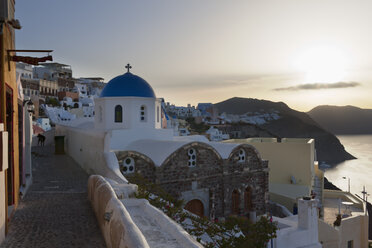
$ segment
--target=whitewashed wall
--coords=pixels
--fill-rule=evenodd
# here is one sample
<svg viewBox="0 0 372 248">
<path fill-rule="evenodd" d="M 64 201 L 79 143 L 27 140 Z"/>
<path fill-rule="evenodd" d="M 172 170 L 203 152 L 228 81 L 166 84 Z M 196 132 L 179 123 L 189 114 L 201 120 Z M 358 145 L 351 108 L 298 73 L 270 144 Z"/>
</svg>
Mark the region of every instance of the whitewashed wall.
<svg viewBox="0 0 372 248">
<path fill-rule="evenodd" d="M 120 129 L 131 129 L 146 128 L 157 129 L 161 128 L 161 104 L 159 99 L 143 97 L 109 97 L 105 98 L 95 98 L 95 128 L 105 130 Z M 115 109 L 115 105 L 121 105 L 123 113 L 123 118 L 121 123 L 114 123 Z M 145 121 L 141 121 L 140 118 L 141 107 L 142 105 L 146 106 L 146 110 Z M 159 108 L 159 117 L 158 119 L 157 112 L 157 108 Z"/>
<path fill-rule="evenodd" d="M 65 152 L 69 155 L 89 174 L 98 174 L 112 179 L 120 183 L 127 183 L 127 181 L 120 172 L 118 162 L 114 153 L 108 151 L 104 153 L 105 139 L 106 133 L 93 130 L 90 131 L 58 125 L 56 128 L 56 135 L 60 136 L 64 136 Z"/>
<path fill-rule="evenodd" d="M 273 248 L 283 248 L 281 247 L 290 248 L 306 247 L 309 248 L 320 248 L 322 247 L 318 240 L 318 225 L 317 202 L 314 200 L 304 200 L 300 199 L 298 202 L 298 219 L 294 216 L 289 217 L 281 219 L 282 218 L 274 218 L 274 221 L 278 221 L 283 225 L 289 226 L 288 227 L 279 229 L 276 233 L 278 237 L 273 240 Z M 269 248 L 271 248 L 271 243 L 269 242 L 267 246 Z"/>
<path fill-rule="evenodd" d="M 41 134 L 44 135 L 46 137 L 44 145 L 45 145 L 45 146 L 54 144 L 55 129 L 53 127 L 52 129 L 47 131 Z M 32 146 L 38 146 L 38 140 L 37 136 L 33 136 L 32 139 Z"/>
</svg>

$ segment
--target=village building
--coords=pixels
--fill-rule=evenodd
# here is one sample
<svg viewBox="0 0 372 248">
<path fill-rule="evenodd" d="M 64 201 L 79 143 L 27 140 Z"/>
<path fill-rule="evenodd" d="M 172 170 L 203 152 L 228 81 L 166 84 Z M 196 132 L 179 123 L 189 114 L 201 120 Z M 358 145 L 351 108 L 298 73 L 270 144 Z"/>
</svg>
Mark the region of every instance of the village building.
<svg viewBox="0 0 372 248">
<path fill-rule="evenodd" d="M 32 79 L 33 77 L 33 70 L 32 65 L 26 64 L 21 62 L 17 62 L 16 65 L 16 70 L 17 74 L 22 78 L 20 79 L 25 78 Z"/>
<path fill-rule="evenodd" d="M 31 98 L 38 97 L 40 94 L 40 90 L 39 81 L 36 79 L 26 78 L 22 78 L 21 76 L 21 82 L 24 96 L 30 97 Z"/>
<path fill-rule="evenodd" d="M 33 68 L 33 77 L 46 80 L 55 81 L 59 78 L 69 79 L 72 78 L 72 70 L 70 65 L 68 65 L 57 63 L 40 63 L 41 66 L 37 66 Z"/>
<path fill-rule="evenodd" d="M 104 80 L 103 78 L 99 77 L 85 77 L 77 79 L 77 83 L 81 85 L 85 85 L 86 87 L 84 90 L 82 86 L 82 89 L 80 90 L 85 91 L 86 88 L 86 95 L 89 96 L 99 97 L 100 94 L 105 85 Z"/>
<path fill-rule="evenodd" d="M 221 131 L 213 126 L 211 126 L 206 132 L 207 137 L 212 141 L 220 141 L 230 139 L 229 134 L 225 134 Z"/>
<path fill-rule="evenodd" d="M 318 220 L 319 240 L 324 248 L 341 247 L 368 247 L 368 242 L 369 218 L 366 203 L 367 192 L 363 191 L 363 199 L 349 192 L 334 190 L 324 190 L 324 215 Z"/>
<path fill-rule="evenodd" d="M 303 196 L 312 196 L 318 200 L 318 211 L 321 216 L 323 212 L 323 194 L 324 172 L 319 169 L 316 159 L 315 143 L 314 139 L 286 138 L 279 140 L 276 138 L 249 138 L 245 139 L 233 139 L 222 142 L 228 143 L 249 144 L 255 147 L 260 153 L 263 158 L 270 161 L 269 166 L 270 171 L 269 178 L 269 185 L 270 199 L 275 202 L 285 206 L 289 211 L 293 212 L 297 207 L 297 200 Z M 297 157 L 290 156 L 295 153 Z"/>
</svg>

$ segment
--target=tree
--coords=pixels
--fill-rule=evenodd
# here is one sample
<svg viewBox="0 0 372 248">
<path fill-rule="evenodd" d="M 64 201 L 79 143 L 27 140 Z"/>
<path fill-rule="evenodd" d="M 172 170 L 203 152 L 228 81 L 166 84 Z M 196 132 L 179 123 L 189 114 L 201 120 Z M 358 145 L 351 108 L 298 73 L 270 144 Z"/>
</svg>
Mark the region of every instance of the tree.
<svg viewBox="0 0 372 248">
<path fill-rule="evenodd" d="M 54 107 L 60 107 L 61 105 L 59 101 L 55 98 L 50 97 L 46 97 L 45 103 L 48 105 L 50 105 Z"/>
</svg>

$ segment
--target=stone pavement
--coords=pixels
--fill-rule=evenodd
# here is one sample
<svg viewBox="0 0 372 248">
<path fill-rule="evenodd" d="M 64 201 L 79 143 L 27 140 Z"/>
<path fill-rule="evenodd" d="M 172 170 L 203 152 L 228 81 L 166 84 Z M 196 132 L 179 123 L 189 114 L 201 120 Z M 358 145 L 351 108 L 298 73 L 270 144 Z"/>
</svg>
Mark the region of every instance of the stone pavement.
<svg viewBox="0 0 372 248">
<path fill-rule="evenodd" d="M 155 248 L 165 248 L 163 247 L 172 248 L 177 248 L 182 246 L 175 238 L 170 235 L 169 230 L 164 230 L 164 227 L 150 216 L 138 206 L 125 206 L 131 217 L 141 231 L 145 237 L 150 247 Z"/>
<path fill-rule="evenodd" d="M 33 167 L 33 183 L 12 217 L 9 228 L 9 232 L 4 242 L 0 246 L 0 248 L 11 247 L 33 247 L 44 248 L 51 247 L 55 248 L 64 247 L 105 247 L 105 243 L 97 222 L 96 218 L 87 197 L 87 184 L 88 176 L 68 155 L 54 155 L 54 146 L 47 146 L 43 147 L 33 147 L 33 153 L 32 157 Z"/>
</svg>

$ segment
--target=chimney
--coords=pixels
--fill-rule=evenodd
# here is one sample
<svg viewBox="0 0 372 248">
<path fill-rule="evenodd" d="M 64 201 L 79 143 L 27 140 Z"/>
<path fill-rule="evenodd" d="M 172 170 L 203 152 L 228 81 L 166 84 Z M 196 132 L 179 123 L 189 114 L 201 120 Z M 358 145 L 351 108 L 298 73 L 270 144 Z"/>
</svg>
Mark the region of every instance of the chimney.
<svg viewBox="0 0 372 248">
<path fill-rule="evenodd" d="M 298 228 L 305 229 L 310 229 L 314 228 L 315 225 L 317 230 L 318 222 L 318 221 L 317 200 L 313 199 L 309 197 L 302 197 L 304 198 L 298 200 Z"/>
</svg>

